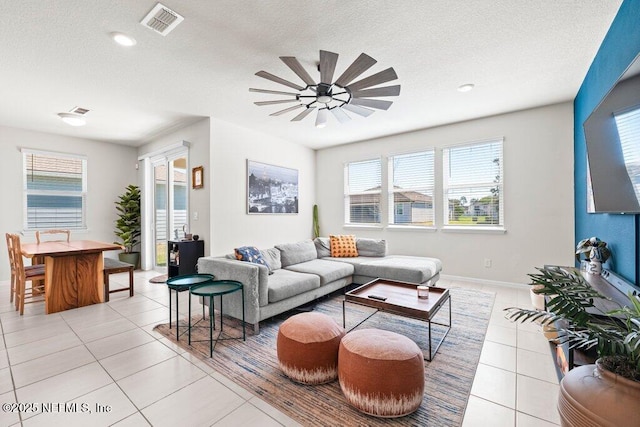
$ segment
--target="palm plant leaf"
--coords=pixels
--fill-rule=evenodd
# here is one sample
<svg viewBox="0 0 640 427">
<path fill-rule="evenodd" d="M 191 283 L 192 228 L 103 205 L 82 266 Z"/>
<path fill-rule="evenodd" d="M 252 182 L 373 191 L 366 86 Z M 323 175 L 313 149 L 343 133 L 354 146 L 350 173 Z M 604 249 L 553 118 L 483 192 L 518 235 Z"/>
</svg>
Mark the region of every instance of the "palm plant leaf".
<svg viewBox="0 0 640 427">
<path fill-rule="evenodd" d="M 529 275 L 534 286 L 533 292 L 546 296 L 546 311 L 523 309 L 512 307 L 505 309 L 507 318 L 520 322 L 531 321 L 539 323 L 556 332 L 557 336 L 554 340 L 560 344 L 567 344 L 572 348 L 584 350 L 595 347 L 600 357 L 619 355 L 630 361 L 640 375 L 640 300 L 634 295 L 628 295 L 629 304 L 614 310 L 604 312 L 598 307 L 603 300 L 612 301 L 597 291 L 577 272 L 554 267 L 538 268 L 539 273 Z"/>
</svg>

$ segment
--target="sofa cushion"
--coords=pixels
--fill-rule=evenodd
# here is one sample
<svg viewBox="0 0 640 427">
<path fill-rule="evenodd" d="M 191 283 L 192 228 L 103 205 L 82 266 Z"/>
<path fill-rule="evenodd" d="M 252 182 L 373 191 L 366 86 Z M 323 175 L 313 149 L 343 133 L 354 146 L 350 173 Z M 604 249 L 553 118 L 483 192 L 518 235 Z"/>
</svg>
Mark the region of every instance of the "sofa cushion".
<svg viewBox="0 0 640 427">
<path fill-rule="evenodd" d="M 355 235 L 329 235 L 330 242 L 331 254 L 332 257 L 357 257 L 358 253 L 355 242 Z"/>
<path fill-rule="evenodd" d="M 318 237 L 314 239 L 314 243 L 316 248 L 318 258 L 322 258 L 331 256 L 330 243 L 330 239 L 323 237 Z"/>
<path fill-rule="evenodd" d="M 371 260 L 355 265 L 355 273 L 359 275 L 367 276 L 375 278 L 383 278 L 414 283 L 424 283 L 442 270 L 442 265 L 439 259 L 423 257 L 403 256 L 388 256 L 375 260 Z"/>
<path fill-rule="evenodd" d="M 312 260 L 317 258 L 317 252 L 313 241 L 309 239 L 301 242 L 277 245 L 275 246 L 281 253 L 281 263 L 283 268 L 295 264 Z"/>
<path fill-rule="evenodd" d="M 270 267 L 263 257 L 261 253 L 256 247 L 250 246 L 244 246 L 234 249 L 235 255 L 237 260 L 244 261 L 266 266 L 268 268 Z"/>
<path fill-rule="evenodd" d="M 380 239 L 358 238 L 356 240 L 356 245 L 359 256 L 374 257 L 382 257 L 386 256 L 387 252 L 387 245 L 386 240 Z"/>
<path fill-rule="evenodd" d="M 270 272 L 280 269 L 282 267 L 281 260 L 281 254 L 279 250 L 275 248 L 267 248 L 269 249 L 260 250 L 260 252 L 267 263 L 269 267 Z"/>
<path fill-rule="evenodd" d="M 269 303 L 277 302 L 305 292 L 320 287 L 320 278 L 316 275 L 297 272 L 284 269 L 279 269 L 269 276 L 268 281 L 268 299 Z"/>
<path fill-rule="evenodd" d="M 322 286 L 326 284 L 352 275 L 354 271 L 354 268 L 351 264 L 320 259 L 317 259 L 285 267 L 289 270 L 304 273 L 314 274 L 320 277 L 320 285 Z"/>
</svg>

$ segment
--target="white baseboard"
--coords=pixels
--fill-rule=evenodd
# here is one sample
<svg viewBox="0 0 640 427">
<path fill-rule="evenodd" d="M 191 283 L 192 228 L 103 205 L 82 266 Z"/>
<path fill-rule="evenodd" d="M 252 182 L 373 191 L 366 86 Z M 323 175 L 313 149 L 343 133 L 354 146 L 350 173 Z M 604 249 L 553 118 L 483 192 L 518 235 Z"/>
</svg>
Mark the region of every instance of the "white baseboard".
<svg viewBox="0 0 640 427">
<path fill-rule="evenodd" d="M 520 283 L 508 282 L 499 281 L 483 279 L 473 278 L 460 276 L 446 275 L 441 274 L 440 277 L 443 279 L 456 281 L 477 283 L 487 285 L 491 285 L 500 286 L 518 289 L 523 289 L 527 290 L 531 287 L 529 285 Z"/>
</svg>

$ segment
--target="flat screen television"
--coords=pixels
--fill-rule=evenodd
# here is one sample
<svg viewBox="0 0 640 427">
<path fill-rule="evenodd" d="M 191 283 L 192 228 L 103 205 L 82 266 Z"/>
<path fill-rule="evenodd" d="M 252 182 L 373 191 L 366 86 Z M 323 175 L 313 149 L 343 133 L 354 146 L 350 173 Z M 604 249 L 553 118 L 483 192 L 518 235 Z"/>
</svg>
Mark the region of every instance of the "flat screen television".
<svg viewBox="0 0 640 427">
<path fill-rule="evenodd" d="M 587 170 L 587 211 L 594 213 L 640 213 L 640 56 L 638 56 L 619 79 L 613 87 L 583 124 L 585 133 L 588 165 Z"/>
</svg>

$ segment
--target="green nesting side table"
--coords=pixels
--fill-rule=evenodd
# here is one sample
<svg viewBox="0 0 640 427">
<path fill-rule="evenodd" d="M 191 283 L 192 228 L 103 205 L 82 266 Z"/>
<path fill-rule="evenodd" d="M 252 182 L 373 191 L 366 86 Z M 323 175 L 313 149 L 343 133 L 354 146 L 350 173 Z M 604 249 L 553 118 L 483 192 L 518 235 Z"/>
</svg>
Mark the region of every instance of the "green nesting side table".
<svg viewBox="0 0 640 427">
<path fill-rule="evenodd" d="M 176 276 L 168 279 L 166 282 L 169 292 L 169 310 L 170 316 L 169 327 L 171 330 L 172 324 L 172 312 L 171 291 L 175 291 L 176 307 L 176 339 L 179 340 L 180 333 L 179 332 L 180 328 L 179 323 L 179 292 L 189 291 L 192 286 L 207 284 L 212 282 L 215 278 L 212 274 L 191 274 L 189 275 Z M 189 318 L 191 315 L 191 301 L 189 301 Z M 203 307 L 203 319 L 204 317 L 204 305 Z M 183 325 L 182 327 L 187 327 Z"/>
<path fill-rule="evenodd" d="M 198 296 L 203 298 L 203 308 L 204 306 L 204 298 L 209 298 L 209 329 L 210 357 L 212 357 L 214 344 L 221 340 L 236 339 L 241 339 L 238 337 L 222 337 L 223 329 L 223 296 L 240 291 L 242 304 L 242 340 L 246 341 L 245 320 L 244 289 L 243 284 L 237 281 L 229 280 L 214 280 L 206 283 L 190 287 L 190 295 Z M 220 296 L 220 330 L 216 339 L 213 338 L 213 330 L 215 330 L 214 299 L 215 296 Z M 189 328 L 188 326 L 189 345 L 191 345 L 191 298 L 189 298 Z"/>
</svg>

